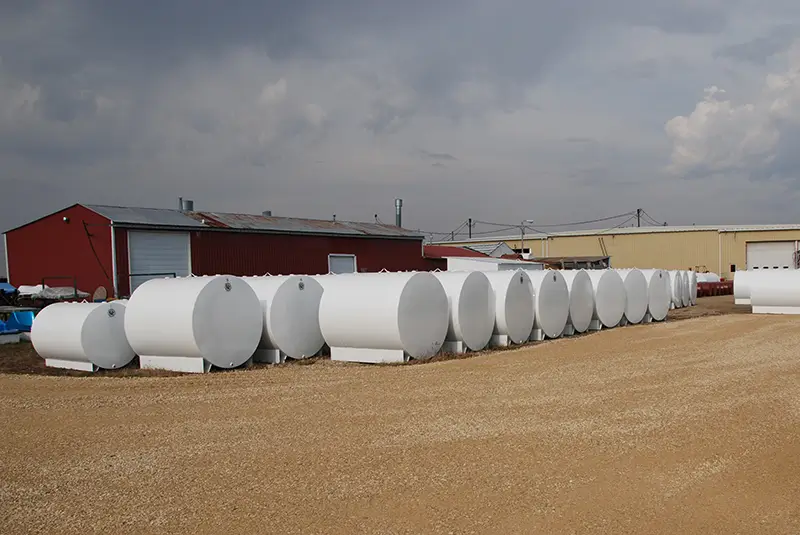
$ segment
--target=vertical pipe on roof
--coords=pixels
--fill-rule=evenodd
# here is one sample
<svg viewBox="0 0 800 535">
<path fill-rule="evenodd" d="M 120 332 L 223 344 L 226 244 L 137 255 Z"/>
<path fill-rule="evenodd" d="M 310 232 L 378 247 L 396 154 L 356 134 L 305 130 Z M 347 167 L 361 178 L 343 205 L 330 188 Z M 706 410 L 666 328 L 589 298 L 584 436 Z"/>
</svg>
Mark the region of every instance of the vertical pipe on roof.
<svg viewBox="0 0 800 535">
<path fill-rule="evenodd" d="M 395 219 L 395 223 L 397 227 L 402 227 L 402 210 L 403 200 L 399 198 L 395 198 L 395 206 L 396 212 Z"/>
</svg>

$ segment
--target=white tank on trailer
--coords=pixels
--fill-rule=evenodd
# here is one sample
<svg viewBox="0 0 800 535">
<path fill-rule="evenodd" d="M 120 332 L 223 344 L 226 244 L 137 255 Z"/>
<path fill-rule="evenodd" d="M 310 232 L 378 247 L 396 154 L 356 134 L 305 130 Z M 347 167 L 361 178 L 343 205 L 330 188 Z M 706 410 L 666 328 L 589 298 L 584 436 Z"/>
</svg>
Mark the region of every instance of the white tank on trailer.
<svg viewBox="0 0 800 535">
<path fill-rule="evenodd" d="M 670 287 L 672 302 L 672 308 L 683 308 L 683 279 L 678 270 L 669 270 L 670 283 Z"/>
<path fill-rule="evenodd" d="M 766 270 L 748 279 L 752 312 L 756 314 L 800 314 L 800 270 Z"/>
<path fill-rule="evenodd" d="M 442 349 L 455 353 L 462 353 L 468 350 L 477 351 L 487 347 L 493 333 L 495 318 L 495 308 L 491 284 L 483 272 L 475 271 L 432 272 L 442 285 L 447 295 L 449 304 L 449 322 L 447 336 Z"/>
<path fill-rule="evenodd" d="M 106 369 L 119 369 L 129 364 L 135 355 L 126 337 L 124 329 L 126 305 L 118 301 L 100 303 L 78 302 L 67 302 L 51 304 L 39 312 L 34 319 L 31 331 L 31 339 L 34 349 L 45 361 L 46 366 L 50 367 L 89 371 L 95 371 L 99 368 Z"/>
<path fill-rule="evenodd" d="M 720 277 L 716 273 L 708 272 L 703 272 L 699 273 L 696 273 L 696 279 L 698 283 L 712 282 L 713 283 L 721 281 Z"/>
<path fill-rule="evenodd" d="M 658 269 L 645 269 L 641 271 L 648 283 L 648 313 L 654 321 L 662 321 L 666 318 L 672 302 L 671 289 L 669 275 L 666 271 Z"/>
<path fill-rule="evenodd" d="M 373 363 L 404 362 L 411 358 L 423 360 L 432 357 L 441 349 L 448 330 L 448 298 L 438 278 L 427 272 L 386 272 L 337 275 L 321 278 L 324 291 L 320 303 L 319 320 L 323 337 L 330 348 L 332 360 Z"/>
<path fill-rule="evenodd" d="M 737 271 L 734 273 L 733 286 L 735 305 L 751 305 L 751 293 L 750 286 L 753 278 L 754 278 L 762 274 L 757 271 L 746 271 Z"/>
<path fill-rule="evenodd" d="M 569 289 L 561 272 L 556 270 L 527 271 L 527 273 L 533 286 L 535 311 L 534 316 L 534 325 L 529 339 L 540 341 L 546 337 L 551 338 L 557 338 L 561 336 L 565 329 L 569 317 L 570 303 Z"/>
<path fill-rule="evenodd" d="M 511 271 L 484 272 L 489 280 L 493 290 L 495 311 L 495 323 L 493 335 L 490 343 L 494 346 L 506 346 L 525 342 L 529 339 L 534 325 L 535 315 L 534 288 L 528 275 L 530 271 L 517 270 Z"/>
<path fill-rule="evenodd" d="M 152 279 L 145 282 L 134 291 L 128 303 L 125 321 L 125 331 L 132 348 L 140 357 L 140 367 L 199 373 L 209 371 L 212 365 L 221 368 L 234 368 L 246 363 L 251 359 L 261 339 L 263 322 L 261 305 L 253 289 L 239 278 L 232 276 L 201 276 L 196 277 Z"/>
<path fill-rule="evenodd" d="M 697 302 L 697 286 L 698 280 L 697 273 L 693 270 L 689 270 L 688 273 L 689 278 L 690 294 L 690 305 L 694 306 Z"/>
<path fill-rule="evenodd" d="M 622 278 L 626 292 L 626 304 L 624 316 L 628 323 L 636 324 L 649 321 L 649 318 L 646 319 L 648 304 L 648 283 L 646 278 L 640 269 L 622 269 L 616 270 Z"/>
<path fill-rule="evenodd" d="M 687 270 L 680 270 L 679 273 L 681 274 L 682 282 L 682 303 L 685 308 L 691 305 L 691 296 L 690 279 Z"/>
<path fill-rule="evenodd" d="M 319 282 L 310 276 L 293 276 L 275 276 L 241 277 L 251 287 L 262 304 L 263 327 L 261 341 L 254 355 L 254 360 L 259 362 L 280 363 L 287 358 L 300 359 L 316 355 L 325 344 L 319 325 L 319 305 L 324 290 Z"/>
<path fill-rule="evenodd" d="M 570 302 L 568 324 L 564 334 L 572 334 L 568 331 L 574 330 L 575 332 L 582 333 L 587 331 L 592 320 L 594 312 L 594 294 L 591 279 L 585 270 L 562 270 L 561 273 L 568 285 Z"/>
<path fill-rule="evenodd" d="M 595 270 L 591 269 L 586 271 L 592 282 L 595 301 L 595 309 L 592 321 L 590 325 L 590 330 L 599 330 L 603 327 L 611 328 L 617 326 L 623 318 L 626 305 L 626 293 L 624 283 L 619 274 L 609 269 L 601 269 Z"/>
</svg>

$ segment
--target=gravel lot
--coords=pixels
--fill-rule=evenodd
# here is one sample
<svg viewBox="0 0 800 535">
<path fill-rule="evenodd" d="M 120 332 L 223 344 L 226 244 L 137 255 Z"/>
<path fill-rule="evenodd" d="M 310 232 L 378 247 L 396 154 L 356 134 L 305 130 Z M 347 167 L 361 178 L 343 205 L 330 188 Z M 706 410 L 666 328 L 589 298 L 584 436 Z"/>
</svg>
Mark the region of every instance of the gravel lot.
<svg viewBox="0 0 800 535">
<path fill-rule="evenodd" d="M 194 376 L 154 377 L 63 377 L 0 373 L 0 533 L 617 533 L 799 533 L 800 521 L 800 318 L 722 313 L 716 315 L 614 330 L 476 357 L 411 366 L 358 366 L 321 360 L 316 363 Z"/>
</svg>

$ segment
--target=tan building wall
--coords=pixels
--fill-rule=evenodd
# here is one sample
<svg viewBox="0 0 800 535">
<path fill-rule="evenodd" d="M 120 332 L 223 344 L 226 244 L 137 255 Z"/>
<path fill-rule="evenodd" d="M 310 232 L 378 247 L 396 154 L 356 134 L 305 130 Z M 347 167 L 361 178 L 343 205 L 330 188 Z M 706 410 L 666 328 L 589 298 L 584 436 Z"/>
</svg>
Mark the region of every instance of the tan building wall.
<svg viewBox="0 0 800 535">
<path fill-rule="evenodd" d="M 800 241 L 800 230 L 762 230 L 737 232 L 712 230 L 670 231 L 614 234 L 610 233 L 579 235 L 556 235 L 543 238 L 536 236 L 524 239 L 524 247 L 529 248 L 534 257 L 595 256 L 610 256 L 613 267 L 622 268 L 628 267 L 674 269 L 694 269 L 700 271 L 711 271 L 727 278 L 731 277 L 731 265 L 735 265 L 737 270 L 746 269 L 746 243 L 751 242 L 780 241 Z M 446 242 L 452 245 L 467 245 L 477 243 L 496 243 L 498 240 L 487 240 L 479 242 Z M 520 249 L 521 239 L 504 240 L 511 248 Z"/>
</svg>

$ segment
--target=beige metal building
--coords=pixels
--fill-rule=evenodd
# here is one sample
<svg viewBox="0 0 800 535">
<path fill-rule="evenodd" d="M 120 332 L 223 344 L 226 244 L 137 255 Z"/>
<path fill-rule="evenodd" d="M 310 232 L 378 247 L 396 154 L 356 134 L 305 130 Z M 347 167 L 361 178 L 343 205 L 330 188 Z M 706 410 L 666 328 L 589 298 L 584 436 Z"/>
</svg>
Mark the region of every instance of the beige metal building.
<svg viewBox="0 0 800 535">
<path fill-rule="evenodd" d="M 515 236 L 509 236 L 456 241 L 438 242 L 446 245 L 469 246 L 502 242 L 529 258 L 581 256 L 611 256 L 611 267 L 620 268 L 631 267 L 673 269 L 689 269 L 714 272 L 729 279 L 734 271 L 744 269 L 800 269 L 800 225 L 753 225 L 742 226 L 642 227 L 584 231 L 574 231 L 539 234 L 521 233 Z"/>
</svg>

